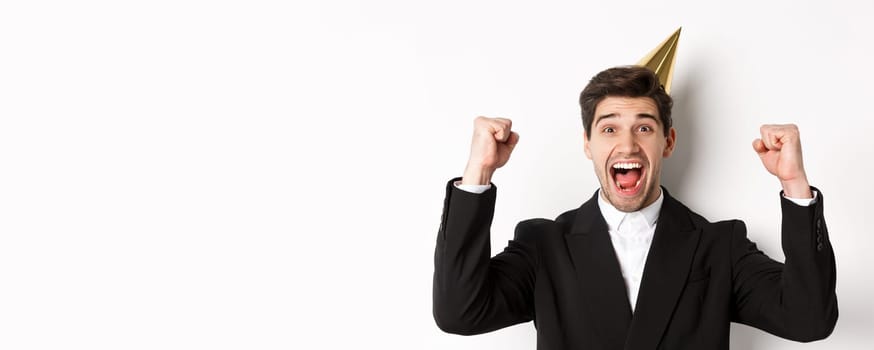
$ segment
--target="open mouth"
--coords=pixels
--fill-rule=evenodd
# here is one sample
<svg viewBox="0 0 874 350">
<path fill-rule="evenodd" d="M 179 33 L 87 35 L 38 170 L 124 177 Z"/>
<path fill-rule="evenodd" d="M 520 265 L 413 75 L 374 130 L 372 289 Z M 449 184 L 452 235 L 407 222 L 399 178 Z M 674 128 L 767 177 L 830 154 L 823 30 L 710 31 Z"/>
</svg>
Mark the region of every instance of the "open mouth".
<svg viewBox="0 0 874 350">
<path fill-rule="evenodd" d="M 633 195 L 639 191 L 643 173 L 643 165 L 638 162 L 620 162 L 613 165 L 610 172 L 617 190 L 622 194 Z"/>
</svg>

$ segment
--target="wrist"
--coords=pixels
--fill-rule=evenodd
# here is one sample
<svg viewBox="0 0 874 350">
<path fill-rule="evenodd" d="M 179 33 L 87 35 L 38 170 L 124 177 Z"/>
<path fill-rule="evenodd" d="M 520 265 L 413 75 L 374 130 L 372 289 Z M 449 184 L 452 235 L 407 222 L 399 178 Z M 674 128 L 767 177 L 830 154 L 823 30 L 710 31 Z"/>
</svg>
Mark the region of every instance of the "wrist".
<svg viewBox="0 0 874 350">
<path fill-rule="evenodd" d="M 491 183 L 491 178 L 494 171 L 493 169 L 468 165 L 465 170 L 462 179 L 462 185 L 487 185 Z"/>
<path fill-rule="evenodd" d="M 793 198 L 806 199 L 813 198 L 813 195 L 810 189 L 810 186 L 806 178 L 802 177 L 802 178 L 784 181 L 781 180 L 781 184 L 783 189 L 784 195 L 787 197 Z"/>
</svg>

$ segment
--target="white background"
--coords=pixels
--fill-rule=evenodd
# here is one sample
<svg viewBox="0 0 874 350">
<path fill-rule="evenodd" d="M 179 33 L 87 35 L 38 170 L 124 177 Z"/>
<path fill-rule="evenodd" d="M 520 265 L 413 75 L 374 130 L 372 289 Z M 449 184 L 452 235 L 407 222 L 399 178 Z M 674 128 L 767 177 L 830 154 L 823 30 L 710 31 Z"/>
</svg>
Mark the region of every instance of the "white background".
<svg viewBox="0 0 874 350">
<path fill-rule="evenodd" d="M 733 349 L 869 349 L 873 343 L 874 243 L 870 227 L 874 102 L 874 7 L 865 1 L 673 1 L 525 2 L 501 1 L 177 1 L 7 1 L 0 5 L 0 349 L 534 349 L 534 328 L 530 323 L 471 338 L 439 332 L 430 314 L 433 253 L 446 180 L 461 174 L 466 160 L 473 117 L 480 115 L 510 117 L 522 138 L 509 164 L 495 176 L 499 195 L 492 240 L 495 253 L 506 244 L 517 221 L 533 217 L 552 218 L 586 200 L 598 186 L 590 163 L 583 155 L 577 95 L 591 76 L 607 67 L 633 63 L 682 25 L 673 90 L 679 147 L 662 178 L 671 193 L 711 220 L 743 218 L 762 249 L 780 260 L 778 182 L 763 170 L 750 145 L 761 123 L 796 122 L 800 127 L 809 179 L 824 192 L 826 215 L 837 256 L 840 317 L 832 337 L 818 343 L 795 344 L 744 326 L 732 326 Z"/>
</svg>

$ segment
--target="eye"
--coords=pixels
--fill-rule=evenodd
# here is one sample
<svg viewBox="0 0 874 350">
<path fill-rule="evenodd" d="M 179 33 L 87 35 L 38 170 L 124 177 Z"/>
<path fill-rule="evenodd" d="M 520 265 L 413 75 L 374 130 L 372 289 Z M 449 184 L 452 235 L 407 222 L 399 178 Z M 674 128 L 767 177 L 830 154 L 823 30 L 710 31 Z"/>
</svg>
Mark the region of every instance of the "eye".
<svg viewBox="0 0 874 350">
<path fill-rule="evenodd" d="M 615 129 L 611 127 L 606 127 L 601 131 L 604 133 L 614 133 L 615 131 Z"/>
<path fill-rule="evenodd" d="M 653 129 L 653 128 L 647 125 L 641 125 L 638 130 L 641 132 L 647 133 L 652 131 Z"/>
</svg>

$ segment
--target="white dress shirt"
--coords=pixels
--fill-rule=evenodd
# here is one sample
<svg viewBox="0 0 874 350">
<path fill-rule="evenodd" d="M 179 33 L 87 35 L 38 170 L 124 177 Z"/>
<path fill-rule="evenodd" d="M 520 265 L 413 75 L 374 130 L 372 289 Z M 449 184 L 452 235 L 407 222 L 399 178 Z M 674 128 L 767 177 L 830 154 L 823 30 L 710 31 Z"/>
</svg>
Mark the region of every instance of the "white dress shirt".
<svg viewBox="0 0 874 350">
<path fill-rule="evenodd" d="M 620 268 L 623 279 L 627 288 L 628 296 L 632 312 L 634 311 L 646 260 L 653 237 L 664 198 L 664 194 L 661 190 L 659 196 L 655 202 L 638 211 L 626 213 L 618 210 L 608 202 L 599 194 L 598 198 L 600 211 L 608 226 L 608 231 Z M 453 184 L 458 188 L 467 192 L 476 193 L 482 193 L 491 188 L 491 185 L 462 185 L 459 180 Z M 818 194 L 813 190 L 813 198 L 803 199 L 783 197 L 801 206 L 808 206 L 815 202 Z"/>
<path fill-rule="evenodd" d="M 626 213 L 618 210 L 608 202 L 600 194 L 598 198 L 600 211 L 608 226 L 608 231 L 620 268 L 625 283 L 632 312 L 634 311 L 646 260 L 652 241 L 661 207 L 664 199 L 664 194 L 660 190 L 659 197 L 650 205 L 638 211 Z"/>
</svg>

